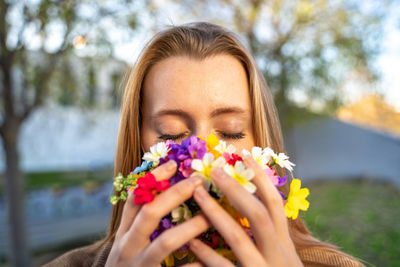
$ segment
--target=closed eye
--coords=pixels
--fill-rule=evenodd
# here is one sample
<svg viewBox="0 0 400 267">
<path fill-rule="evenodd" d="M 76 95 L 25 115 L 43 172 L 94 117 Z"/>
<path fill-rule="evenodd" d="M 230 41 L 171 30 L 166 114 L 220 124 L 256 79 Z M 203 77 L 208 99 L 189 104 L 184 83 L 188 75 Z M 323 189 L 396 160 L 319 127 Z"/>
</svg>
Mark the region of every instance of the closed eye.
<svg viewBox="0 0 400 267">
<path fill-rule="evenodd" d="M 228 133 L 220 132 L 220 134 L 224 137 L 222 138 L 231 139 L 241 139 L 245 137 L 245 134 L 243 132 L 235 133 Z"/>
<path fill-rule="evenodd" d="M 223 139 L 241 139 L 245 137 L 245 135 L 243 132 L 235 133 L 231 133 L 219 132 Z M 174 135 L 164 134 L 159 136 L 158 138 L 165 141 L 168 140 L 173 140 L 173 141 L 184 138 L 187 133 L 180 133 L 182 134 Z"/>
<path fill-rule="evenodd" d="M 174 141 L 182 138 L 187 134 L 185 133 L 180 133 L 182 134 L 174 135 L 164 134 L 159 136 L 158 138 L 165 141 L 168 140 L 172 140 Z"/>
</svg>

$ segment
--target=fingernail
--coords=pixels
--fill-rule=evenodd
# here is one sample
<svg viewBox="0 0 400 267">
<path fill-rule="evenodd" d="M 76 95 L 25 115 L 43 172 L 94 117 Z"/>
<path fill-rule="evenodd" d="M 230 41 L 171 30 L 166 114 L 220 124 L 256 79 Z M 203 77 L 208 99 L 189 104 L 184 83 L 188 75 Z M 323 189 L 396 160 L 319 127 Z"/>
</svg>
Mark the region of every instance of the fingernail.
<svg viewBox="0 0 400 267">
<path fill-rule="evenodd" d="M 169 160 L 167 164 L 167 169 L 170 171 L 175 170 L 176 166 L 177 168 L 177 163 L 173 160 Z"/>
<path fill-rule="evenodd" d="M 196 186 L 194 187 L 197 187 L 201 185 L 202 185 L 203 181 L 203 179 L 201 177 L 197 176 L 191 176 L 189 179 L 190 182 Z"/>
<path fill-rule="evenodd" d="M 207 193 L 204 188 L 199 186 L 199 188 L 198 186 L 195 190 L 195 195 L 194 193 L 195 197 L 199 200 L 203 200 L 207 197 L 206 196 Z"/>
<path fill-rule="evenodd" d="M 214 179 L 218 179 L 222 178 L 224 174 L 222 168 L 218 167 L 216 167 L 212 169 L 211 173 Z"/>
<path fill-rule="evenodd" d="M 128 188 L 127 191 L 128 195 L 132 195 L 134 190 L 134 187 L 132 186 Z"/>
</svg>

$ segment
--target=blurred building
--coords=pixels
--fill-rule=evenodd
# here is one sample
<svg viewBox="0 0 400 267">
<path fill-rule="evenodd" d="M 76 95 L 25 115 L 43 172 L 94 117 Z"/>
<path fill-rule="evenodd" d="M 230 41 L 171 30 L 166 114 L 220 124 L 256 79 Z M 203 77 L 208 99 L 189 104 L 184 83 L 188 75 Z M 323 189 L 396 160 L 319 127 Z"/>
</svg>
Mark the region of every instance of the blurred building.
<svg viewBox="0 0 400 267">
<path fill-rule="evenodd" d="M 329 118 L 319 119 L 296 125 L 286 136 L 285 140 L 289 154 L 296 162 L 295 175 L 306 181 L 322 179 L 340 179 L 365 178 L 391 182 L 400 188 L 400 144 L 400 113 L 390 106 L 380 97 L 376 95 L 369 95 L 351 105 L 341 107 L 337 112 L 337 119 Z"/>
<path fill-rule="evenodd" d="M 118 131 L 120 102 L 122 92 L 120 86 L 122 78 L 128 67 L 125 62 L 113 59 L 109 59 L 80 57 L 72 55 L 62 60 L 59 65 L 55 66 L 56 70 L 50 82 L 51 94 L 47 100 L 45 105 L 34 112 L 23 125 L 19 139 L 19 146 L 21 162 L 21 167 L 24 172 L 60 170 L 64 171 L 82 169 L 91 169 L 113 165 L 117 131 Z M 5 165 L 5 156 L 1 146 L 0 151 L 0 173 L 4 171 Z M 39 52 L 30 54 L 34 61 L 40 63 L 43 58 Z M 17 77 L 22 74 L 16 71 L 17 90 L 22 90 L 22 79 Z"/>
</svg>

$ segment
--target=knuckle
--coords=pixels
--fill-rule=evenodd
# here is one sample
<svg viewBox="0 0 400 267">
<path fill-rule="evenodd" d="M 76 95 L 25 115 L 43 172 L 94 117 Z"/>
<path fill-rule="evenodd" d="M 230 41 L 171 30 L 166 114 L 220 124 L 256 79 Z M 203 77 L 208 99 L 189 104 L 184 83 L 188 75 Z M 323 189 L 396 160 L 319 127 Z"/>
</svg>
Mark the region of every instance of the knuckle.
<svg viewBox="0 0 400 267">
<path fill-rule="evenodd" d="M 153 206 L 149 204 L 147 204 L 142 206 L 140 213 L 141 211 L 141 215 L 144 221 L 152 221 L 156 219 L 157 219 L 157 214 L 155 209 L 151 207 Z"/>
<path fill-rule="evenodd" d="M 269 202 L 271 203 L 272 207 L 275 207 L 279 205 L 279 204 L 283 204 L 281 195 L 277 192 L 279 191 L 275 191 L 274 193 L 269 194 Z"/>
<path fill-rule="evenodd" d="M 190 195 L 190 192 L 193 191 L 193 187 L 191 183 L 190 182 L 185 180 L 186 181 L 177 184 L 171 188 L 174 194 L 177 194 L 183 196 Z"/>
<path fill-rule="evenodd" d="M 232 233 L 230 235 L 231 243 L 234 244 L 238 244 L 243 243 L 242 235 L 241 235 L 239 231 L 232 231 Z"/>
<path fill-rule="evenodd" d="M 252 213 L 253 220 L 254 220 L 259 223 L 263 224 L 267 222 L 268 220 L 269 215 L 267 211 L 263 207 L 259 207 L 255 209 L 254 209 Z"/>
<path fill-rule="evenodd" d="M 156 239 L 158 243 L 157 246 L 159 251 L 169 251 L 173 249 L 174 247 L 174 239 L 172 238 L 168 238 L 164 235 L 161 235 Z"/>
</svg>

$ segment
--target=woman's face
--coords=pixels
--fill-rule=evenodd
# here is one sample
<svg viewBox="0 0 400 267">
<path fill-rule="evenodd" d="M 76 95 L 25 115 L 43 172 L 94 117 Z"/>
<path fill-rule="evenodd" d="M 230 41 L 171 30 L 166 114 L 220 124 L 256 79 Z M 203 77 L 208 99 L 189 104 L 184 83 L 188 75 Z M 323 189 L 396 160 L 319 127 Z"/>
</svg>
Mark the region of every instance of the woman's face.
<svg viewBox="0 0 400 267">
<path fill-rule="evenodd" d="M 170 57 L 159 62 L 152 67 L 146 77 L 144 83 L 142 114 L 143 114 L 141 129 L 142 150 L 149 151 L 150 147 L 158 142 L 173 139 L 176 143 L 192 135 L 200 135 L 206 138 L 211 133 L 215 134 L 218 138 L 235 145 L 239 153 L 244 148 L 249 149 L 255 145 L 252 125 L 251 108 L 248 83 L 245 70 L 239 61 L 230 55 L 218 55 L 201 60 L 193 59 L 185 56 Z"/>
</svg>

